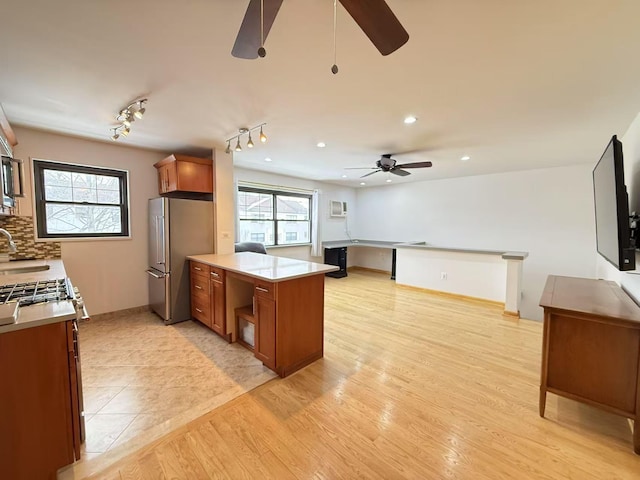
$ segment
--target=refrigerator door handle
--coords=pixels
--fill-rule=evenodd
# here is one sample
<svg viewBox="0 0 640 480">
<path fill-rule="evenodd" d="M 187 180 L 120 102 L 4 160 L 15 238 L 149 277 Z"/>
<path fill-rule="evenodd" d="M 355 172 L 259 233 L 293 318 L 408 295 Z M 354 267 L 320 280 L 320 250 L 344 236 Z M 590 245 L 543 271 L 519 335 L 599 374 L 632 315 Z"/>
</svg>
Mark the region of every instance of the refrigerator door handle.
<svg viewBox="0 0 640 480">
<path fill-rule="evenodd" d="M 146 270 L 146 273 L 153 277 L 157 279 L 161 279 L 165 277 L 165 275 L 158 275 L 154 272 L 150 270 Z"/>
<path fill-rule="evenodd" d="M 164 216 L 159 216 L 158 226 L 160 227 L 161 232 L 158 237 L 161 241 L 161 250 L 162 254 L 161 261 L 158 262 L 159 264 L 166 265 L 166 244 L 164 223 L 165 219 Z"/>
</svg>

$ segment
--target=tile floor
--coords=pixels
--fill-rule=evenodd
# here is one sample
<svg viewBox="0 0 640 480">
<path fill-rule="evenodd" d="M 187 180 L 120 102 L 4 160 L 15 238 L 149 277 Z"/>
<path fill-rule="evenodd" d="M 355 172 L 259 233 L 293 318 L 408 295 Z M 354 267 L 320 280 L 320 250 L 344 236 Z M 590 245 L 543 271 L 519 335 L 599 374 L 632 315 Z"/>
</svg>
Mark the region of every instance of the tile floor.
<svg viewBox="0 0 640 480">
<path fill-rule="evenodd" d="M 249 351 L 237 344 L 230 344 L 197 322 L 189 321 L 166 327 L 154 313 L 146 312 L 106 317 L 80 323 L 80 343 L 86 429 L 85 460 L 89 460 L 128 441 L 153 427 L 170 423 L 184 412 L 206 404 L 219 396 L 227 401 L 231 391 L 236 396 L 274 377 L 274 373 L 267 369 Z"/>
</svg>

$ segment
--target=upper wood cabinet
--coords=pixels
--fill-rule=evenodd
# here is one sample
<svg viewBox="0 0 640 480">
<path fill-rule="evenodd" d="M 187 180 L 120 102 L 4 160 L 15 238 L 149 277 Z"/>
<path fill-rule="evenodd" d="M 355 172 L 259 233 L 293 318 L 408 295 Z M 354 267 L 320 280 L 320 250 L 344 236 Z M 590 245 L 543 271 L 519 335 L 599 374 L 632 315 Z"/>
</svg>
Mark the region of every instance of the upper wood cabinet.
<svg viewBox="0 0 640 480">
<path fill-rule="evenodd" d="M 158 180 L 159 192 L 161 195 L 174 193 L 209 194 L 213 194 L 213 163 L 211 159 L 207 159 L 180 155 L 171 155 L 153 165 L 158 169 Z"/>
</svg>

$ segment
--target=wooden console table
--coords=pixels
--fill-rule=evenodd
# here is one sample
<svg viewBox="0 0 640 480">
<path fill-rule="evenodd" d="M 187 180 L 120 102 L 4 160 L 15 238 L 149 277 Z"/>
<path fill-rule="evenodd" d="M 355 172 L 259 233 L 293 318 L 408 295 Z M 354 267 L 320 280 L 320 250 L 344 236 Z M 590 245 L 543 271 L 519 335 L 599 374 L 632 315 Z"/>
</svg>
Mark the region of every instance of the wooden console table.
<svg viewBox="0 0 640 480">
<path fill-rule="evenodd" d="M 547 391 L 597 407 L 634 420 L 633 446 L 635 453 L 640 454 L 640 308 L 616 283 L 611 281 L 555 276 L 549 276 L 539 304 L 544 308 L 544 324 L 539 408 L 540 416 L 544 416 Z"/>
</svg>

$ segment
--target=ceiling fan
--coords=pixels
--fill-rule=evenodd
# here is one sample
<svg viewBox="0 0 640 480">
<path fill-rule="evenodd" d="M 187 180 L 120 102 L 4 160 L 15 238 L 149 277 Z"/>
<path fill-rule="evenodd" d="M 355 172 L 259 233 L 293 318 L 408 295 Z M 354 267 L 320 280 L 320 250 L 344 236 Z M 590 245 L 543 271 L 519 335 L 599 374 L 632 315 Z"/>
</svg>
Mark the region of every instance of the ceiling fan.
<svg viewBox="0 0 640 480">
<path fill-rule="evenodd" d="M 387 55 L 395 51 L 408 41 L 409 35 L 390 8 L 384 0 L 338 0 L 349 13 L 382 55 Z M 236 58 L 251 59 L 266 55 L 263 45 L 284 0 L 250 0 L 231 54 Z"/>
<path fill-rule="evenodd" d="M 424 162 L 417 162 L 402 164 L 397 164 L 396 160 L 392 158 L 393 154 L 383 154 L 380 159 L 376 161 L 376 167 L 348 167 L 345 169 L 373 169 L 374 171 L 367 173 L 359 178 L 363 178 L 378 172 L 387 172 L 404 177 L 410 175 L 411 173 L 402 169 L 413 168 L 426 168 L 432 166 L 432 162 L 428 161 Z"/>
</svg>

